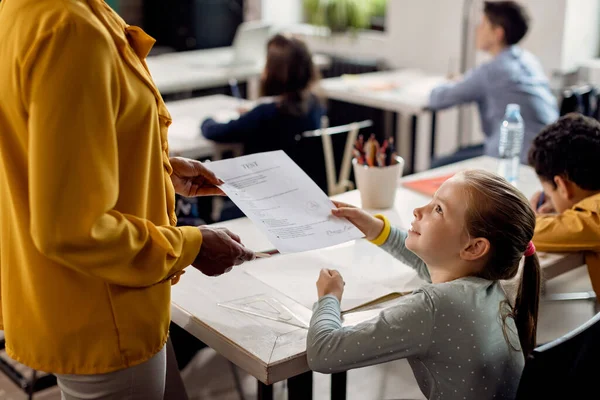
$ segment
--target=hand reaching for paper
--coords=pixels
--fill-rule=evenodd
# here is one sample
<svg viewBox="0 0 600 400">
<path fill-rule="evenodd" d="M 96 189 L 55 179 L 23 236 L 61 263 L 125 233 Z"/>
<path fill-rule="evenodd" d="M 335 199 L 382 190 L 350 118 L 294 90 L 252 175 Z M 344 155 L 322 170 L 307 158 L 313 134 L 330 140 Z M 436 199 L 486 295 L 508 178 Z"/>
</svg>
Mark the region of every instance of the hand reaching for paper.
<svg viewBox="0 0 600 400">
<path fill-rule="evenodd" d="M 254 252 L 243 246 L 239 237 L 225 228 L 217 228 L 206 226 L 198 227 L 202 233 L 202 245 L 199 253 L 192 264 L 193 266 L 207 276 L 217 276 L 230 271 L 235 265 L 239 265 L 246 261 L 252 261 L 255 257 Z"/>
<path fill-rule="evenodd" d="M 332 210 L 332 214 L 336 216 L 345 218 L 357 227 L 365 236 L 369 240 L 373 240 L 377 238 L 383 229 L 384 225 L 383 221 L 374 217 L 361 209 L 351 205 L 336 201 L 333 202 L 337 208 Z"/>
<path fill-rule="evenodd" d="M 187 197 L 217 195 L 224 195 L 222 191 L 216 186 L 223 183 L 214 173 L 210 171 L 199 161 L 191 159 L 179 157 L 171 157 L 170 161 L 173 171 L 171 178 L 176 193 Z"/>
</svg>

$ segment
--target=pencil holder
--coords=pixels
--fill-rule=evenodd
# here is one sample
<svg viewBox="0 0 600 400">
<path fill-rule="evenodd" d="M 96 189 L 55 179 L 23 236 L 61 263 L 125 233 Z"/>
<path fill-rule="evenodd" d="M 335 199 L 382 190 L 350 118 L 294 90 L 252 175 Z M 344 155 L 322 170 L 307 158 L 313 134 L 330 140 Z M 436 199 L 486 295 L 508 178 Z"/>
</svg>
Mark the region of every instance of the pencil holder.
<svg viewBox="0 0 600 400">
<path fill-rule="evenodd" d="M 360 194 L 363 209 L 384 209 L 391 208 L 394 203 L 397 187 L 397 180 L 401 177 L 404 165 L 404 160 L 400 157 L 396 157 L 396 163 L 389 166 L 381 167 L 371 167 L 359 164 L 355 158 L 352 162 L 356 184 Z"/>
</svg>

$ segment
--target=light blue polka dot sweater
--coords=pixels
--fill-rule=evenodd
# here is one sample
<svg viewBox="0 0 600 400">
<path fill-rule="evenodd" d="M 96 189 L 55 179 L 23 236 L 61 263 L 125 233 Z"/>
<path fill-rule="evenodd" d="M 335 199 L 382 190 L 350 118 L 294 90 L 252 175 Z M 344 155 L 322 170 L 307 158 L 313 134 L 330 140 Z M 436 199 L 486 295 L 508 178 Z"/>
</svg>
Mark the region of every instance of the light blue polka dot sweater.
<svg viewBox="0 0 600 400">
<path fill-rule="evenodd" d="M 374 319 L 352 327 L 343 327 L 339 302 L 333 295 L 325 296 L 316 304 L 307 339 L 307 354 L 310 368 L 318 372 L 331 373 L 406 358 L 410 364 L 420 388 L 428 399 L 468 399 L 477 400 L 514 398 L 524 364 L 524 357 L 520 349 L 516 326 L 511 318 L 506 319 L 506 338 L 503 332 L 500 307 L 507 298 L 499 283 L 475 277 L 468 277 L 441 284 L 426 284 L 411 295 L 402 297 L 392 306 L 385 309 Z M 406 233 L 392 227 L 390 235 L 382 248 L 408 265 L 414 267 L 422 278 L 430 282 L 429 272 L 422 260 L 404 246 Z"/>
</svg>

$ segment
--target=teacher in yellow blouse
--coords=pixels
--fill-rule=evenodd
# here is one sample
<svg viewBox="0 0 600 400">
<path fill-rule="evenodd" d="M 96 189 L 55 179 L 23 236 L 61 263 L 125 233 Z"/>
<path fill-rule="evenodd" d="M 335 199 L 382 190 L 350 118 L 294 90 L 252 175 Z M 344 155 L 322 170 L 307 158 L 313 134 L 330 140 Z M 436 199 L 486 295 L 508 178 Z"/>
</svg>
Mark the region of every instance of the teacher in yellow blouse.
<svg viewBox="0 0 600 400">
<path fill-rule="evenodd" d="M 0 5 L 0 256 L 1 320 L 9 356 L 30 367 L 57 374 L 64 399 L 162 399 L 165 391 L 166 349 L 170 312 L 171 283 L 190 263 L 208 275 L 219 275 L 232 266 L 255 257 L 232 233 L 205 227 L 175 227 L 174 196 L 176 191 L 186 195 L 216 194 L 217 179 L 197 161 L 168 158 L 167 130 L 172 120 L 143 60 L 155 41 L 138 28 L 129 26 L 101 0 L 1 0 Z"/>
</svg>

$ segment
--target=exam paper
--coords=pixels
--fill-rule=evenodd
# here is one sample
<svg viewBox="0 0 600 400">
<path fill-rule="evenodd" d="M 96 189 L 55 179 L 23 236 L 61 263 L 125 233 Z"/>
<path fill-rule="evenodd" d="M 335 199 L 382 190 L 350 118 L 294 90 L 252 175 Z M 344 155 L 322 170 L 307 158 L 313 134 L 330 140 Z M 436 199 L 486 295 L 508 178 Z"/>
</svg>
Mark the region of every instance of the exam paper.
<svg viewBox="0 0 600 400">
<path fill-rule="evenodd" d="M 282 253 L 292 253 L 328 247 L 363 237 L 362 233 L 347 220 L 333 216 L 330 210 L 335 207 L 327 195 L 281 150 L 206 163 L 205 165 L 226 183 L 220 187 L 238 207 L 263 231 L 274 246 Z"/>
</svg>

